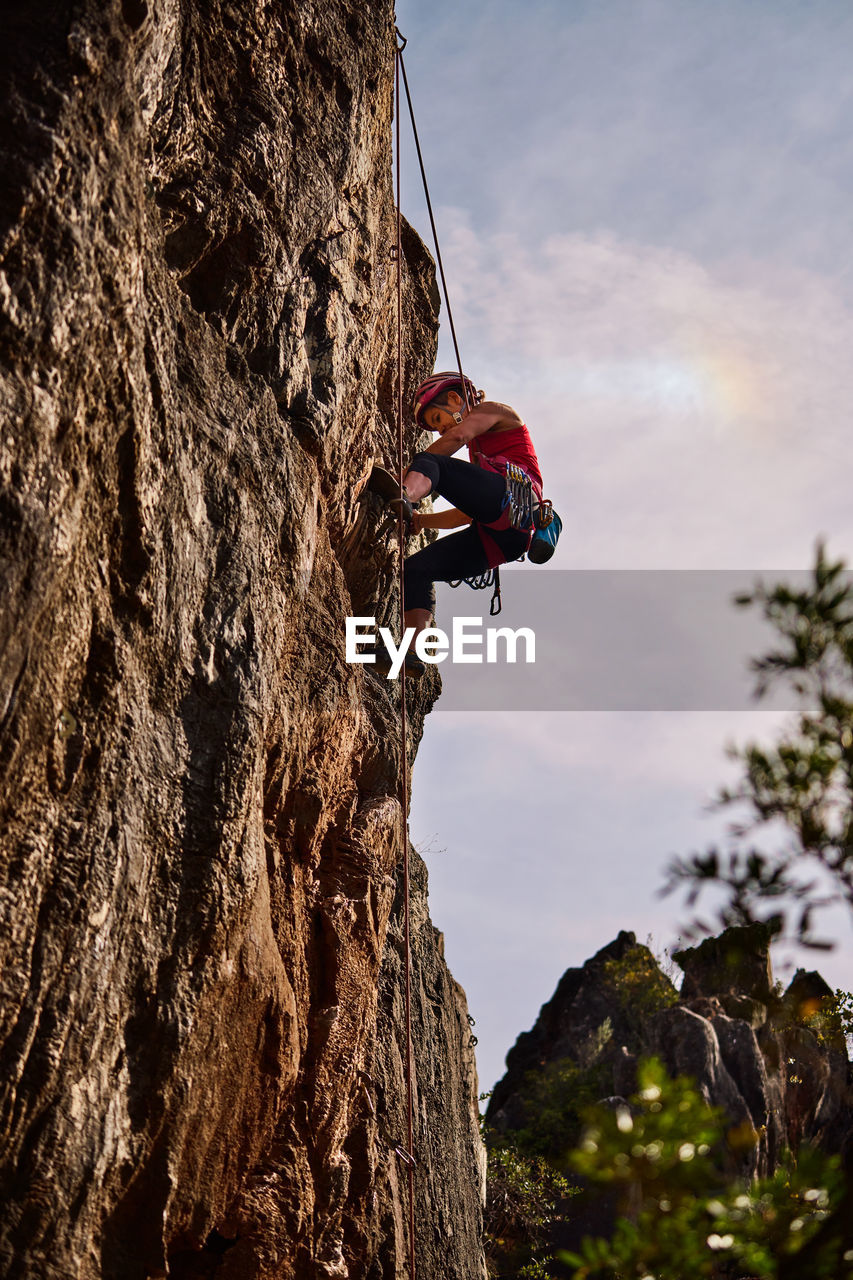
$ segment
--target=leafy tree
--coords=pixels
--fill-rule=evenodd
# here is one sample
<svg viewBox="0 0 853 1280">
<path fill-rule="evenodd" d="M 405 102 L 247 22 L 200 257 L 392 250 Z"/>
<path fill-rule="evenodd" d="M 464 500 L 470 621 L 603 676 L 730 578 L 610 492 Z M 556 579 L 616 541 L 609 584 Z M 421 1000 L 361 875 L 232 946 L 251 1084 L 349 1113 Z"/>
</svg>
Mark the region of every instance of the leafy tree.
<svg viewBox="0 0 853 1280">
<path fill-rule="evenodd" d="M 527 1222 L 524 1250 L 501 1255 L 510 1268 L 493 1274 L 547 1280 L 555 1273 L 578 1280 L 810 1280 L 853 1280 L 853 1184 L 836 1159 L 805 1145 L 789 1156 L 772 1177 L 752 1184 L 737 1175 L 737 1144 L 750 1136 L 729 1131 L 722 1113 L 711 1111 L 690 1081 L 670 1079 L 659 1061 L 640 1064 L 640 1089 L 627 1107 L 583 1104 L 600 1083 L 573 1063 L 555 1063 L 525 1080 L 526 1123 L 510 1152 L 507 1139 L 492 1140 L 490 1164 L 502 1180 L 520 1196 L 513 1221 Z M 721 791 L 718 804 L 740 809 L 730 845 L 674 861 L 664 891 L 685 888 L 691 908 L 711 885 L 725 892 L 717 914 L 721 928 L 762 922 L 805 945 L 824 949 L 832 944 L 816 933 L 815 918 L 821 907 L 842 899 L 853 909 L 853 585 L 842 562 L 830 562 L 819 545 L 810 583 L 803 590 L 760 584 L 736 603 L 760 608 L 776 630 L 776 648 L 753 662 L 759 698 L 777 683 L 787 684 L 797 699 L 797 714 L 772 746 L 751 743 L 730 753 L 744 765 L 740 785 Z M 547 1197 L 547 1179 L 555 1165 L 617 1196 L 620 1212 L 609 1238 L 590 1238 L 558 1264 L 547 1251 L 555 1217 L 568 1207 L 561 1193 Z M 672 1000 L 666 979 L 655 980 L 639 950 L 604 975 L 641 1019 Z M 805 1012 L 788 1012 L 827 1045 L 838 1045 L 853 1035 L 853 995 L 840 991 Z M 770 825 L 779 838 L 771 851 L 754 843 L 755 832 Z M 718 931 L 696 920 L 692 935 Z M 582 1133 L 573 1155 L 565 1151 Z"/>
<path fill-rule="evenodd" d="M 574 1169 L 590 1182 L 620 1190 L 621 1213 L 610 1238 L 586 1238 L 577 1253 L 561 1255 L 576 1280 L 629 1280 L 683 1280 L 687 1277 L 745 1277 L 774 1280 L 785 1274 L 811 1280 L 842 1280 L 853 1275 L 853 1252 L 846 1258 L 842 1241 L 834 1240 L 817 1252 L 809 1248 L 844 1199 L 844 1183 L 836 1160 L 806 1148 L 769 1178 L 751 1185 L 731 1174 L 733 1137 L 722 1112 L 709 1109 L 690 1080 L 670 1078 L 660 1062 L 652 1058 L 640 1065 L 639 1090 L 627 1106 L 615 1110 L 598 1105 L 588 1113 L 588 1126 L 573 1160 Z M 808 1252 L 808 1266 L 799 1271 L 782 1269 Z"/>
<path fill-rule="evenodd" d="M 565 1168 L 570 1152 L 580 1137 L 583 1110 L 609 1090 L 610 1072 L 594 1065 L 584 1069 L 570 1059 L 560 1059 L 528 1072 L 524 1079 L 520 1095 L 524 1116 L 524 1124 L 512 1132 L 512 1144 L 520 1154 L 531 1159 L 544 1158 L 556 1169 Z M 493 1131 L 487 1139 L 496 1148 L 508 1140 Z"/>
<path fill-rule="evenodd" d="M 808 1012 L 804 1020 L 806 1026 L 812 1030 L 821 1044 L 833 1045 L 843 1042 L 849 1057 L 853 1035 L 853 994 L 837 989 L 833 995 L 822 998 L 815 1009 Z"/>
<path fill-rule="evenodd" d="M 484 1223 L 487 1260 L 491 1277 L 511 1276 L 523 1280 L 552 1280 L 550 1267 L 554 1260 L 549 1244 L 550 1229 L 569 1197 L 577 1191 L 544 1157 L 524 1155 L 512 1138 L 501 1138 L 492 1129 L 485 1133 L 488 1151 L 487 1199 Z"/>
<path fill-rule="evenodd" d="M 687 885 L 689 906 L 695 905 L 704 887 L 720 885 L 727 895 L 718 915 L 723 928 L 769 918 L 787 927 L 787 934 L 807 946 L 825 949 L 832 945 L 815 934 L 815 912 L 841 897 L 853 909 L 853 585 L 842 561 L 830 562 L 819 545 L 810 585 L 799 591 L 781 583 L 769 588 L 762 583 L 735 602 L 742 606 L 759 606 L 777 631 L 778 647 L 752 662 L 759 699 L 776 683 L 788 684 L 799 704 L 796 718 L 773 747 L 751 743 L 730 753 L 745 766 L 740 785 L 720 791 L 719 806 L 746 806 L 747 818 L 732 829 L 736 842 L 769 823 L 781 824 L 784 834 L 774 851 L 736 845 L 726 853 L 717 848 L 672 862 L 664 893 Z M 819 887 L 828 880 L 836 885 L 833 893 Z"/>
<path fill-rule="evenodd" d="M 842 561 L 830 562 L 819 545 L 810 584 L 802 590 L 761 584 L 736 601 L 741 607 L 758 606 L 777 633 L 777 647 L 753 662 L 759 699 L 776 683 L 788 684 L 797 701 L 797 715 L 773 746 L 751 743 L 730 753 L 744 765 L 740 785 L 720 792 L 719 805 L 745 807 L 746 817 L 732 828 L 733 846 L 724 852 L 717 848 L 672 863 L 665 891 L 686 886 L 691 907 L 711 884 L 725 890 L 718 916 L 722 928 L 765 921 L 806 946 L 824 949 L 832 944 L 815 933 L 815 914 L 840 898 L 853 908 L 853 585 Z M 646 1088 L 661 1088 L 660 1113 L 641 1109 L 635 1117 L 599 1117 L 600 1140 L 588 1135 L 575 1164 L 594 1180 L 623 1180 L 633 1189 L 633 1211 L 621 1218 L 611 1241 L 587 1241 L 584 1253 L 573 1258 L 577 1280 L 598 1275 L 679 1278 L 684 1275 L 757 1276 L 764 1280 L 837 1280 L 853 1274 L 853 1191 L 834 1160 L 806 1147 L 764 1183 L 748 1188 L 732 1183 L 713 1186 L 715 1141 L 696 1141 L 710 1122 L 685 1094 L 676 1101 L 669 1092 L 688 1086 L 660 1078 Z M 810 1013 L 805 1021 L 820 1040 L 836 1042 L 853 1031 L 853 996 L 839 991 Z M 709 1147 L 697 1169 L 705 1175 L 692 1187 L 693 1169 L 682 1172 L 672 1154 L 681 1129 L 684 1150 Z M 783 833 L 772 852 L 754 846 L 748 838 L 770 824 Z M 662 1142 L 661 1155 L 647 1169 L 648 1157 L 634 1154 Z M 696 920 L 693 934 L 711 931 Z M 661 1117 L 674 1116 L 669 1128 Z"/>
<path fill-rule="evenodd" d="M 618 1001 L 624 1018 L 635 1034 L 642 1035 L 645 1025 L 654 1014 L 678 1003 L 678 994 L 673 984 L 662 972 L 651 950 L 645 946 L 637 945 L 628 948 L 620 960 L 614 957 L 605 961 L 603 968 L 605 980 L 614 988 L 614 998 Z"/>
</svg>

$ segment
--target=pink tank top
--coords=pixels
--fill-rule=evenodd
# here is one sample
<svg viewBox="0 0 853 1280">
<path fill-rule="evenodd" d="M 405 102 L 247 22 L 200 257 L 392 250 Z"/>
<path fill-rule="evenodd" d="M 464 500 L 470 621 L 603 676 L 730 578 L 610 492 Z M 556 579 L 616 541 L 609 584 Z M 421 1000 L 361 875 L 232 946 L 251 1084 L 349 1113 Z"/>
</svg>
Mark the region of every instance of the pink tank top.
<svg viewBox="0 0 853 1280">
<path fill-rule="evenodd" d="M 503 471 L 501 463 L 512 462 L 521 467 L 532 480 L 541 497 L 543 483 L 538 461 L 529 432 L 525 424 L 501 431 L 489 431 L 475 437 L 468 446 L 471 462 L 491 470 Z"/>
</svg>

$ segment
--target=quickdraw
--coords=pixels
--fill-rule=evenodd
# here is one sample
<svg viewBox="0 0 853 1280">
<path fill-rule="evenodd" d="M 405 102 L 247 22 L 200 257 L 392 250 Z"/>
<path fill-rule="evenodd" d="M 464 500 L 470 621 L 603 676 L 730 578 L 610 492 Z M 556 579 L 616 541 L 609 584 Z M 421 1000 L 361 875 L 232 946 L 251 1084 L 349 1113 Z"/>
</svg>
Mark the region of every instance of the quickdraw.
<svg viewBox="0 0 853 1280">
<path fill-rule="evenodd" d="M 535 513 L 535 524 L 538 529 L 545 529 L 550 526 L 554 518 L 553 503 L 549 500 L 543 499 L 539 501 L 537 509 Z"/>
<path fill-rule="evenodd" d="M 506 488 L 505 506 L 508 510 L 509 526 L 516 530 L 532 532 L 548 528 L 555 518 L 551 500 L 536 498 L 532 480 L 521 467 L 514 463 L 507 462 L 505 474 Z M 475 590 L 494 589 L 490 604 L 490 616 L 495 617 L 502 611 L 502 604 L 499 568 L 493 568 L 482 574 L 449 582 L 454 589 L 464 583 Z"/>
<path fill-rule="evenodd" d="M 506 463 L 506 502 L 509 508 L 509 520 L 512 528 L 524 531 L 547 529 L 555 518 L 551 500 L 535 498 L 532 479 L 516 464 L 510 462 Z"/>
<path fill-rule="evenodd" d="M 505 474 L 506 486 L 506 504 L 509 508 L 509 521 L 513 529 L 525 531 L 533 527 L 536 502 L 533 491 L 532 480 L 519 465 L 507 461 Z"/>
</svg>

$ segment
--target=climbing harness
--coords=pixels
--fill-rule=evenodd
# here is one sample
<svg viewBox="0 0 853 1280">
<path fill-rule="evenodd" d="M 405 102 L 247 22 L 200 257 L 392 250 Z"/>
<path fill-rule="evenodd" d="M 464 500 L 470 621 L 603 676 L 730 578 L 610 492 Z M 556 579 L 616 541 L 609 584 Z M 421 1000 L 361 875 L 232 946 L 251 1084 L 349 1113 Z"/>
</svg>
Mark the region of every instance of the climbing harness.
<svg viewBox="0 0 853 1280">
<path fill-rule="evenodd" d="M 531 531 L 532 535 L 527 554 L 528 560 L 536 564 L 544 564 L 553 555 L 563 525 L 550 500 L 537 498 L 531 478 L 515 463 L 506 463 L 507 504 L 509 523 L 512 528 L 524 531 Z"/>
<path fill-rule="evenodd" d="M 550 502 L 537 500 L 531 478 L 515 463 L 507 462 L 505 475 L 506 487 L 504 510 L 508 512 L 509 527 L 517 530 L 526 531 L 536 528 L 540 511 L 547 511 L 552 514 L 553 510 Z M 500 573 L 499 566 L 478 575 L 453 581 L 448 584 L 455 589 L 463 583 L 475 590 L 493 589 L 489 612 L 492 617 L 499 615 L 502 609 Z"/>
</svg>

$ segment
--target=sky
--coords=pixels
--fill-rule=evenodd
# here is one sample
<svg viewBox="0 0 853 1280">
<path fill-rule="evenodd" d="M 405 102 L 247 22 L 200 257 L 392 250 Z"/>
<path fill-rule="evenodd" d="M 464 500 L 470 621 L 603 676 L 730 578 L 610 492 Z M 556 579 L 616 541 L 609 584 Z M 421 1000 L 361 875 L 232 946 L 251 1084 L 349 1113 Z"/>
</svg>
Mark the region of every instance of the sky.
<svg viewBox="0 0 853 1280">
<path fill-rule="evenodd" d="M 819 536 L 833 554 L 853 559 L 853 509 L 849 500 L 853 395 L 853 248 L 849 212 L 853 195 L 853 9 L 846 0 L 465 0 L 398 0 L 397 13 L 465 370 L 489 396 L 513 405 L 528 423 L 564 530 L 552 569 L 514 568 L 503 576 L 508 622 L 572 636 L 598 628 L 597 666 L 624 673 L 617 638 L 592 611 L 578 575 L 615 571 L 692 573 L 736 570 L 770 579 L 810 566 Z M 689 917 L 681 902 L 658 895 L 670 857 L 704 849 L 725 835 L 726 816 L 706 809 L 719 786 L 738 777 L 725 744 L 774 737 L 785 714 L 710 695 L 684 710 L 655 709 L 649 696 L 610 705 L 592 690 L 582 711 L 459 710 L 447 699 L 430 715 L 414 771 L 410 832 L 430 868 L 431 913 L 475 1018 L 481 1088 L 490 1089 L 516 1036 L 530 1027 L 562 975 L 628 928 L 661 953 L 675 942 Z M 851 920 L 840 908 L 825 921 L 838 946 L 827 956 L 779 954 L 778 975 L 787 980 L 795 963 L 820 968 L 833 986 L 853 986 Z M 430 242 L 413 149 L 404 139 L 402 212 Z M 437 622 L 448 629 L 451 613 L 477 613 L 479 601 L 464 589 L 440 593 Z M 438 368 L 455 363 L 443 324 Z M 565 692 L 566 664 L 554 663 L 555 692 Z M 514 592 L 514 574 L 539 575 Z"/>
</svg>

